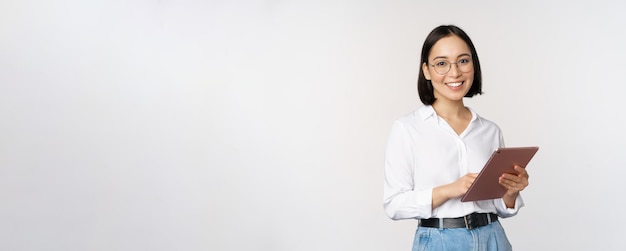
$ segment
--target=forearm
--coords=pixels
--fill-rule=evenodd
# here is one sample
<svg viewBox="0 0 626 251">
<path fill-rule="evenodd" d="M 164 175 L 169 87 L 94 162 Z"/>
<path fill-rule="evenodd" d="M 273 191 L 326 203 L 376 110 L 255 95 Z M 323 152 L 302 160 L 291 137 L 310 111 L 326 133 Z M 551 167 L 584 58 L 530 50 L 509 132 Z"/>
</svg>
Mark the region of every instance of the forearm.
<svg viewBox="0 0 626 251">
<path fill-rule="evenodd" d="M 515 203 L 517 198 L 519 194 L 519 193 L 508 194 L 508 193 L 504 195 L 503 198 L 502 198 L 507 208 L 515 208 Z"/>
<path fill-rule="evenodd" d="M 449 189 L 449 185 L 444 185 L 437 187 L 433 188 L 432 193 L 432 209 L 434 209 L 440 206 L 451 198 L 449 194 L 450 194 Z"/>
</svg>

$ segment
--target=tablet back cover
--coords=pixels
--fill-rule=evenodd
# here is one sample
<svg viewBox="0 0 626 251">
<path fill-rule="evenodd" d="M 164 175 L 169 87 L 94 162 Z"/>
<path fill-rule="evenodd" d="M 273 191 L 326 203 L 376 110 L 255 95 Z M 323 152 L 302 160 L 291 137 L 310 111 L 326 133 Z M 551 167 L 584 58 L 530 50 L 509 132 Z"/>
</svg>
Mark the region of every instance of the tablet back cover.
<svg viewBox="0 0 626 251">
<path fill-rule="evenodd" d="M 512 147 L 508 148 L 500 148 L 495 150 L 465 195 L 461 199 L 462 202 L 502 198 L 506 191 L 504 187 L 500 185 L 498 181 L 500 176 L 504 173 L 510 173 L 514 174 L 518 173 L 514 169 L 514 165 L 517 164 L 525 168 L 538 150 L 538 147 Z"/>
</svg>

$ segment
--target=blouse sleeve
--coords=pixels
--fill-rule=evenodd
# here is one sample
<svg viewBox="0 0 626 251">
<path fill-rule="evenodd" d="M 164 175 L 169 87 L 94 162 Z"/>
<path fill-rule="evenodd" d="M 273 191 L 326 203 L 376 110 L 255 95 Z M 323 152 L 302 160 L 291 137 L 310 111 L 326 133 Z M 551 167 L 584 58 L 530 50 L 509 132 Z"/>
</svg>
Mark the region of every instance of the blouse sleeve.
<svg viewBox="0 0 626 251">
<path fill-rule="evenodd" d="M 521 194 L 518 194 L 518 195 L 515 202 L 515 207 L 513 208 L 507 208 L 505 203 L 503 199 L 498 199 L 494 200 L 494 202 L 497 212 L 498 216 L 503 217 L 501 218 L 506 218 L 514 216 L 519 212 L 520 208 L 524 206 L 525 205 L 523 200 Z"/>
<path fill-rule="evenodd" d="M 432 215 L 432 189 L 414 191 L 414 156 L 411 141 L 411 136 L 404 125 L 397 120 L 392 127 L 386 148 L 384 167 L 385 176 L 384 181 L 384 192 L 383 205 L 385 212 L 389 218 L 395 220 L 415 218 L 430 218 Z"/>
</svg>

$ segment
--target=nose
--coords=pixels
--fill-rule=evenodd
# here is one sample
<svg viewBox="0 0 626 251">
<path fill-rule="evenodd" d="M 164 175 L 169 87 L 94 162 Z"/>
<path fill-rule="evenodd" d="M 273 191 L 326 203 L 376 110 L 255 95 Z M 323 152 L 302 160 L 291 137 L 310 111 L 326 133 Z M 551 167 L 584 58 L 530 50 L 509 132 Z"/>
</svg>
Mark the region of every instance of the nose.
<svg viewBox="0 0 626 251">
<path fill-rule="evenodd" d="M 461 71 L 459 70 L 458 65 L 457 63 L 451 63 L 449 72 L 448 73 L 450 76 L 457 77 L 461 75 Z"/>
</svg>

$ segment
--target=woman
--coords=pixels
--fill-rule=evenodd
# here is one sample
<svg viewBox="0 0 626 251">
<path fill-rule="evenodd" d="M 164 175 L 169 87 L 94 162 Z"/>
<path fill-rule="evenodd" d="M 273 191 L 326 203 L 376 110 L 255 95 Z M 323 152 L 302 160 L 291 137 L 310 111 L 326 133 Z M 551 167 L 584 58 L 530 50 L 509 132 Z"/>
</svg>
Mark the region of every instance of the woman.
<svg viewBox="0 0 626 251">
<path fill-rule="evenodd" d="M 464 106 L 463 98 L 481 94 L 481 68 L 476 50 L 468 35 L 461 29 L 452 25 L 438 26 L 427 36 L 422 49 L 418 85 L 420 99 L 424 105 L 395 121 L 391 130 L 385 156 L 384 208 L 388 216 L 394 220 L 407 219 L 419 219 L 412 250 L 511 250 L 512 248 L 498 219 L 515 215 L 524 204 L 519 193 L 528 185 L 528 175 L 524 168 L 516 166 L 517 175 L 503 173 L 498 182 L 508 190 L 501 199 L 466 202 L 460 201 L 494 150 L 504 146 L 502 133 L 496 124 L 479 116 L 473 109 Z"/>
</svg>

